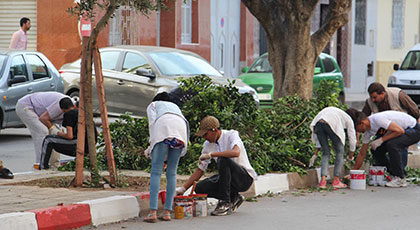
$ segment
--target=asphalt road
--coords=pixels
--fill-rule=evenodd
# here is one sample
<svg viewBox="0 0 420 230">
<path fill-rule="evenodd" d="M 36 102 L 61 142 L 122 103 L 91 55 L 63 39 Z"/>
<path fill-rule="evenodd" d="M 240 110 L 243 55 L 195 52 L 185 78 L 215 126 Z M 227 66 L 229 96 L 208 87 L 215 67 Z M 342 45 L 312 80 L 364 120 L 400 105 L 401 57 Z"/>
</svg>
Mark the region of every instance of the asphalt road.
<svg viewBox="0 0 420 230">
<path fill-rule="evenodd" d="M 14 173 L 33 171 L 33 164 L 35 161 L 35 155 L 34 148 L 29 131 L 25 128 L 20 128 L 16 129 L 4 129 L 0 131 L 0 158 L 3 162 L 6 167 L 10 169 Z"/>
<path fill-rule="evenodd" d="M 25 128 L 18 128 L 16 129 L 4 129 L 0 131 L 0 158 L 3 162 L 5 166 L 11 170 L 15 174 L 33 172 L 33 164 L 35 161 L 35 154 L 34 147 L 29 131 Z M 61 155 L 60 159 L 71 159 L 73 158 Z"/>
<path fill-rule="evenodd" d="M 276 197 L 267 197 L 258 199 L 258 202 L 245 202 L 234 215 L 222 217 L 209 216 L 178 220 L 173 220 L 169 222 L 146 223 L 139 218 L 116 224 L 110 224 L 97 227 L 85 227 L 81 229 L 115 230 L 120 229 L 131 230 L 146 229 L 150 230 L 157 229 L 189 229 L 212 230 L 216 229 L 243 230 L 280 230 L 323 230 L 327 229 L 352 230 L 381 230 L 394 229 L 415 230 L 420 229 L 420 224 L 418 220 L 420 215 L 420 186 L 410 185 L 406 188 L 368 187 L 367 191 L 359 191 L 347 189 L 330 192 L 316 192 L 312 193 L 294 192 L 280 195 Z"/>
</svg>

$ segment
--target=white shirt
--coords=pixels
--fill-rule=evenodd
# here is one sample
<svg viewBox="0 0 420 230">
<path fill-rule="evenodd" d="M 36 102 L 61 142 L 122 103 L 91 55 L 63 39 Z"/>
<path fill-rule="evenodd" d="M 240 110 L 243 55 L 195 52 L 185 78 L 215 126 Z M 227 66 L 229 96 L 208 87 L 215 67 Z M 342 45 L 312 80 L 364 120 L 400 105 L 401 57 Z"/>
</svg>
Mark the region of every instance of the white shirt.
<svg viewBox="0 0 420 230">
<path fill-rule="evenodd" d="M 327 107 L 320 111 L 314 119 L 310 125 L 312 132 L 312 141 L 316 144 L 316 148 L 322 148 L 316 134 L 314 132 L 314 127 L 319 120 L 323 120 L 328 123 L 333 132 L 339 137 L 343 145 L 345 145 L 345 141 L 346 137 L 345 134 L 344 129 L 347 129 L 347 133 L 349 141 L 349 148 L 353 153 L 356 149 L 356 134 L 354 126 L 354 123 L 351 118 L 347 113 L 340 109 L 335 107 Z"/>
<path fill-rule="evenodd" d="M 392 121 L 403 129 L 412 128 L 417 124 L 416 119 L 411 116 L 405 113 L 397 111 L 393 111 L 389 110 L 391 111 L 385 111 L 373 114 L 368 117 L 369 121 L 370 121 L 371 129 L 366 131 L 363 135 L 363 143 L 365 144 L 369 143 L 371 138 L 377 133 L 380 128 L 388 129 L 389 126 Z"/>
<path fill-rule="evenodd" d="M 188 138 L 187 137 L 187 128 L 185 120 L 180 116 L 170 113 L 165 114 L 161 116 L 156 121 L 156 106 L 155 108 L 157 102 L 152 102 L 147 108 L 147 114 L 149 125 L 150 140 L 149 138 L 150 145 L 150 149 L 153 149 L 154 145 L 162 141 L 167 138 L 175 138 L 184 142 L 184 147 L 181 153 L 181 157 L 185 155 L 187 151 Z"/>
<path fill-rule="evenodd" d="M 221 135 L 218 140 L 218 143 L 210 143 L 209 141 L 205 141 L 203 145 L 202 154 L 213 152 L 220 152 L 228 150 L 232 150 L 235 145 L 239 146 L 240 152 L 239 157 L 230 158 L 239 165 L 243 167 L 254 180 L 257 180 L 257 175 L 250 163 L 248 159 L 247 153 L 243 143 L 239 136 L 238 131 L 234 130 L 221 130 Z M 206 171 L 207 167 L 211 160 L 211 159 L 198 163 L 198 168 L 202 170 L 202 171 Z M 212 158 L 217 162 L 217 156 Z"/>
<path fill-rule="evenodd" d="M 9 48 L 22 50 L 26 50 L 27 48 L 27 42 L 28 44 L 27 38 L 27 34 L 21 29 L 17 31 L 13 34 L 9 47 Z"/>
</svg>

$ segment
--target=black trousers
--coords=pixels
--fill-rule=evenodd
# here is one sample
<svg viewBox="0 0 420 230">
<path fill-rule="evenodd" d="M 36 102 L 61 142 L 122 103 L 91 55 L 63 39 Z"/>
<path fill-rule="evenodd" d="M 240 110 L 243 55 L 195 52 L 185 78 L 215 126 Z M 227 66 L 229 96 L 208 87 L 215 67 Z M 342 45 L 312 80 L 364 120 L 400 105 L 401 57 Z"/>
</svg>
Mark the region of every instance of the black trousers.
<svg viewBox="0 0 420 230">
<path fill-rule="evenodd" d="M 386 166 L 391 175 L 396 176 L 403 178 L 405 177 L 405 173 L 403 163 L 402 154 L 407 147 L 420 141 L 420 124 L 415 124 L 417 125 L 413 128 L 406 129 L 404 134 L 398 137 L 392 139 L 384 143 L 374 151 L 372 152 L 375 159 L 375 165 Z M 385 155 L 388 151 L 389 157 Z"/>
<path fill-rule="evenodd" d="M 75 157 L 76 156 L 77 140 L 77 139 L 72 140 L 68 140 L 61 137 L 57 135 L 47 135 L 44 139 L 42 147 L 41 156 L 41 161 L 40 163 L 41 169 L 48 169 L 49 167 L 49 162 L 52 152 L 53 149 L 62 154 Z"/>
<path fill-rule="evenodd" d="M 253 183 L 253 179 L 244 168 L 239 165 L 230 158 L 220 157 L 217 160 L 218 175 L 215 175 L 209 178 L 207 178 L 197 183 L 195 190 L 196 194 L 206 194 L 210 197 L 230 202 L 234 201 L 239 194 L 239 192 L 247 191 L 252 184 Z"/>
</svg>

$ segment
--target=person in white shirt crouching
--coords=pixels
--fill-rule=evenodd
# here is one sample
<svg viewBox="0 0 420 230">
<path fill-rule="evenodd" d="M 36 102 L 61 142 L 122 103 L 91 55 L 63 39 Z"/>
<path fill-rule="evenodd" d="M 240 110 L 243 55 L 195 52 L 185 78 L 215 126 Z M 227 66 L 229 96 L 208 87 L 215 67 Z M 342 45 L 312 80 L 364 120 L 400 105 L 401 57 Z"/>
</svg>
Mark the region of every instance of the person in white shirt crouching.
<svg viewBox="0 0 420 230">
<path fill-rule="evenodd" d="M 202 153 L 199 159 L 198 167 L 185 184 L 181 187 L 177 188 L 177 193 L 182 194 L 192 185 L 194 181 L 198 181 L 204 173 L 212 159 L 216 160 L 217 166 L 218 174 L 205 179 L 198 182 L 195 188 L 196 194 L 206 194 L 210 197 L 215 198 L 219 200 L 217 207 L 210 214 L 218 216 L 228 215 L 237 210 L 239 206 L 243 203 L 244 197 L 238 193 L 243 192 L 248 190 L 257 176 L 248 159 L 247 152 L 237 130 L 221 130 L 218 119 L 212 116 L 207 116 L 201 120 L 199 130 L 196 136 L 201 136 L 206 140 L 203 146 Z"/>
</svg>

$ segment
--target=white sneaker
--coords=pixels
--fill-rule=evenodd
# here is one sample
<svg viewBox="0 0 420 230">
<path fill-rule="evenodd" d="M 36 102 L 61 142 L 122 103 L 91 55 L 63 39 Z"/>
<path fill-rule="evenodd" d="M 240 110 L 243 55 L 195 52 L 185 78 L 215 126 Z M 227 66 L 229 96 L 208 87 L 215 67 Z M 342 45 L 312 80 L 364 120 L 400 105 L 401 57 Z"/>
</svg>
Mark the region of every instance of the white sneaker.
<svg viewBox="0 0 420 230">
<path fill-rule="evenodd" d="M 387 187 L 391 187 L 395 188 L 402 187 L 406 187 L 407 185 L 405 178 L 395 177 L 394 178 L 393 176 L 392 181 L 391 181 L 387 183 L 386 184 Z"/>
</svg>

